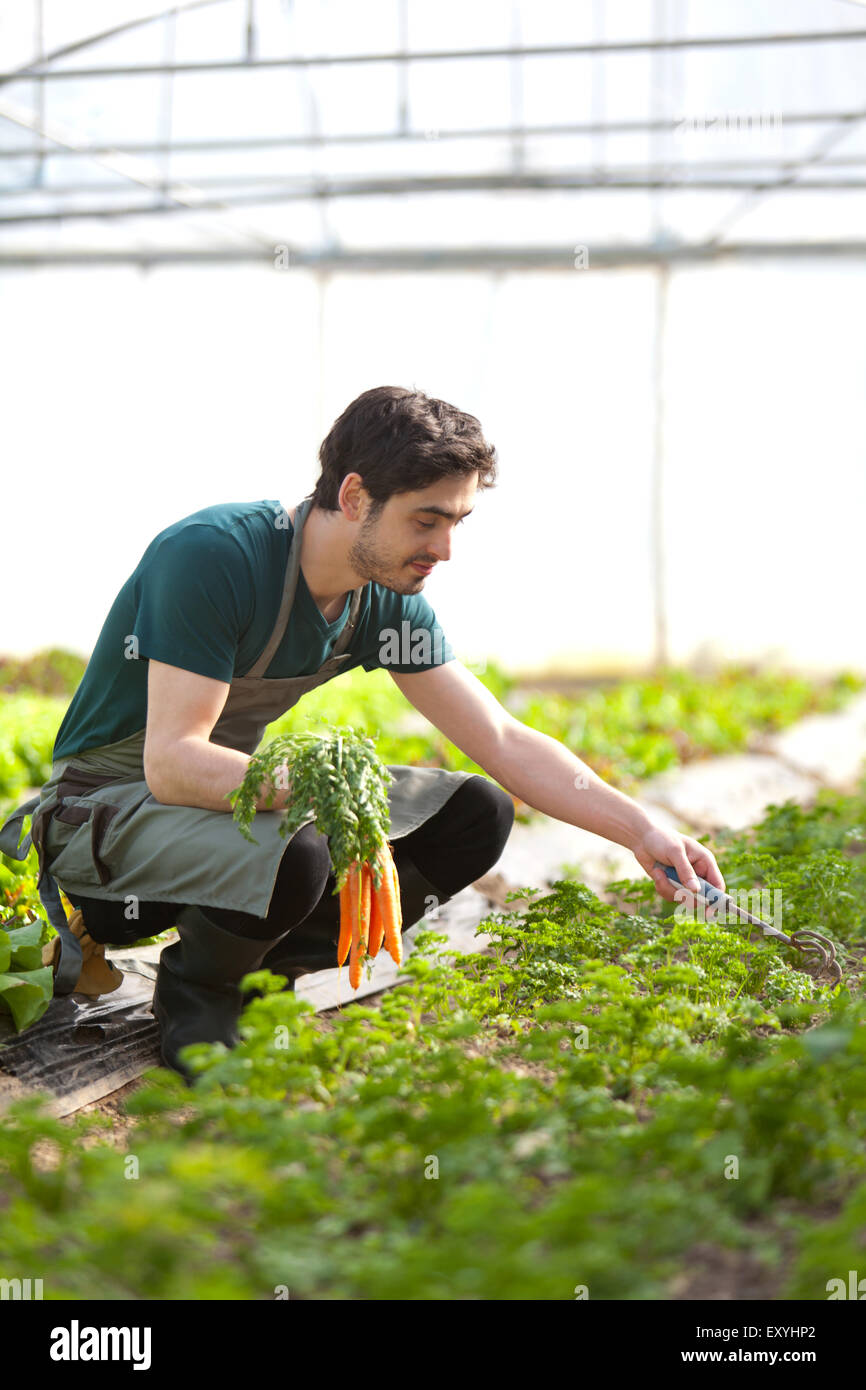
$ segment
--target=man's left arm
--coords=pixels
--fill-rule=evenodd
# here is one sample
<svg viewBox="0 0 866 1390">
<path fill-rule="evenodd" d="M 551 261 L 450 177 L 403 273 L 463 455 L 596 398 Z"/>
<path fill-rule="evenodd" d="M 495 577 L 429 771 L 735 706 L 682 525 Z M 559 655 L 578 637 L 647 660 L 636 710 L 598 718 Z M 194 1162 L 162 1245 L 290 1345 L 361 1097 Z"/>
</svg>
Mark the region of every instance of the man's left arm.
<svg viewBox="0 0 866 1390">
<path fill-rule="evenodd" d="M 634 800 L 604 782 L 582 761 L 557 740 L 522 723 L 507 711 L 468 668 L 456 659 L 424 671 L 409 673 L 391 671 L 392 678 L 406 698 L 441 732 L 509 792 L 542 813 L 590 831 L 628 848 L 653 880 L 660 895 L 670 901 L 682 900 L 682 890 L 672 884 L 657 863 L 674 866 L 683 885 L 696 889 L 695 872 L 722 890 L 726 887 L 713 854 L 695 839 L 660 827 Z"/>
</svg>

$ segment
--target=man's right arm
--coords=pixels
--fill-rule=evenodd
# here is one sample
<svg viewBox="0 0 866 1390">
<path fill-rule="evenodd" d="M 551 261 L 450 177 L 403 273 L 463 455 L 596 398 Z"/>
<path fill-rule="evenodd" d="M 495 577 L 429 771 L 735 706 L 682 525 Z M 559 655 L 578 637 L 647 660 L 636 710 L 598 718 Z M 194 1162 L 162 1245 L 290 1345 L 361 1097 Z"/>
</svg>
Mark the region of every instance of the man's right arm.
<svg viewBox="0 0 866 1390">
<path fill-rule="evenodd" d="M 153 796 L 160 802 L 232 812 L 228 794 L 241 784 L 249 761 L 248 754 L 210 742 L 210 736 L 224 707 L 230 685 L 150 658 L 148 674 L 148 704 L 143 758 L 145 779 Z M 271 809 L 276 811 L 284 808 L 289 791 L 280 788 L 276 793 Z M 258 810 L 265 809 L 266 786 L 256 805 Z"/>
</svg>

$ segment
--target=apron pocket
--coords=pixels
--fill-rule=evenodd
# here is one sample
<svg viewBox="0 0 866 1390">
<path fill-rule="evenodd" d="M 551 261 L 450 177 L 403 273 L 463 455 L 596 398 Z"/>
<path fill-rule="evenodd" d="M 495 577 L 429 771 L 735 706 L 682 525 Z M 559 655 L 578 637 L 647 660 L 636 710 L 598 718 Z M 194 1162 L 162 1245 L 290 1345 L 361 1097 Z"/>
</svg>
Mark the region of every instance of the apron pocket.
<svg viewBox="0 0 866 1390">
<path fill-rule="evenodd" d="M 51 811 L 44 835 L 48 871 L 59 880 L 65 879 L 77 884 L 106 886 L 111 880 L 111 871 L 102 856 L 103 844 L 107 830 L 121 807 L 94 797 L 67 797 Z M 61 830 L 61 826 L 73 826 L 72 832 Z"/>
</svg>

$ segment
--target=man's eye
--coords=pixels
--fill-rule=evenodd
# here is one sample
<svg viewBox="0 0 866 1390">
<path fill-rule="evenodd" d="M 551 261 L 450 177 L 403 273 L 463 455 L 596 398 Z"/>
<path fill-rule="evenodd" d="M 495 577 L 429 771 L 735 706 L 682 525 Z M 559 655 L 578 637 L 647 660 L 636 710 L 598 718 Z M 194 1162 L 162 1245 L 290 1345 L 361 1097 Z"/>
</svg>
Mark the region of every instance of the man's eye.
<svg viewBox="0 0 866 1390">
<path fill-rule="evenodd" d="M 424 523 L 419 521 L 418 524 L 422 529 L 433 529 L 435 523 Z"/>
</svg>

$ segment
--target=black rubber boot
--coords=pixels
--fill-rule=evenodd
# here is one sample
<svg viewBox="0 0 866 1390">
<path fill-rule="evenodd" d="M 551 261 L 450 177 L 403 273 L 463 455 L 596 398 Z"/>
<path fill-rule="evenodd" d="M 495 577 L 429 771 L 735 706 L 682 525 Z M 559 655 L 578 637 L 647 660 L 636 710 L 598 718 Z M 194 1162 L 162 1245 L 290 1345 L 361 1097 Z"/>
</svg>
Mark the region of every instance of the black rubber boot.
<svg viewBox="0 0 866 1390">
<path fill-rule="evenodd" d="M 323 895 L 312 912 L 273 947 L 262 960 L 261 967 L 289 977 L 288 989 L 294 989 L 295 979 L 303 974 L 337 967 L 337 950 L 339 934 L 339 898 L 332 895 L 336 879 L 330 874 Z M 404 932 L 438 905 L 448 902 L 451 895 L 444 895 L 422 875 L 408 853 L 400 851 L 399 842 L 394 846 L 394 856 L 399 878 Z"/>
<path fill-rule="evenodd" d="M 401 851 L 398 841 L 394 849 L 394 856 L 400 882 L 400 888 L 403 923 L 403 931 L 419 922 L 422 918 L 432 914 L 439 907 L 450 901 L 452 894 L 445 894 L 427 879 L 420 871 L 407 852 Z"/>
<path fill-rule="evenodd" d="M 201 908 L 186 905 L 175 920 L 181 940 L 163 949 L 161 956 L 151 1009 L 160 1027 L 162 1061 L 190 1082 L 193 1074 L 179 1059 L 180 1048 L 196 1042 L 221 1042 L 231 1048 L 238 1042 L 237 1024 L 244 1004 L 251 996 L 242 992 L 238 983 L 244 975 L 259 968 L 264 957 L 280 938 L 254 939 L 232 933 L 211 921 Z"/>
</svg>

